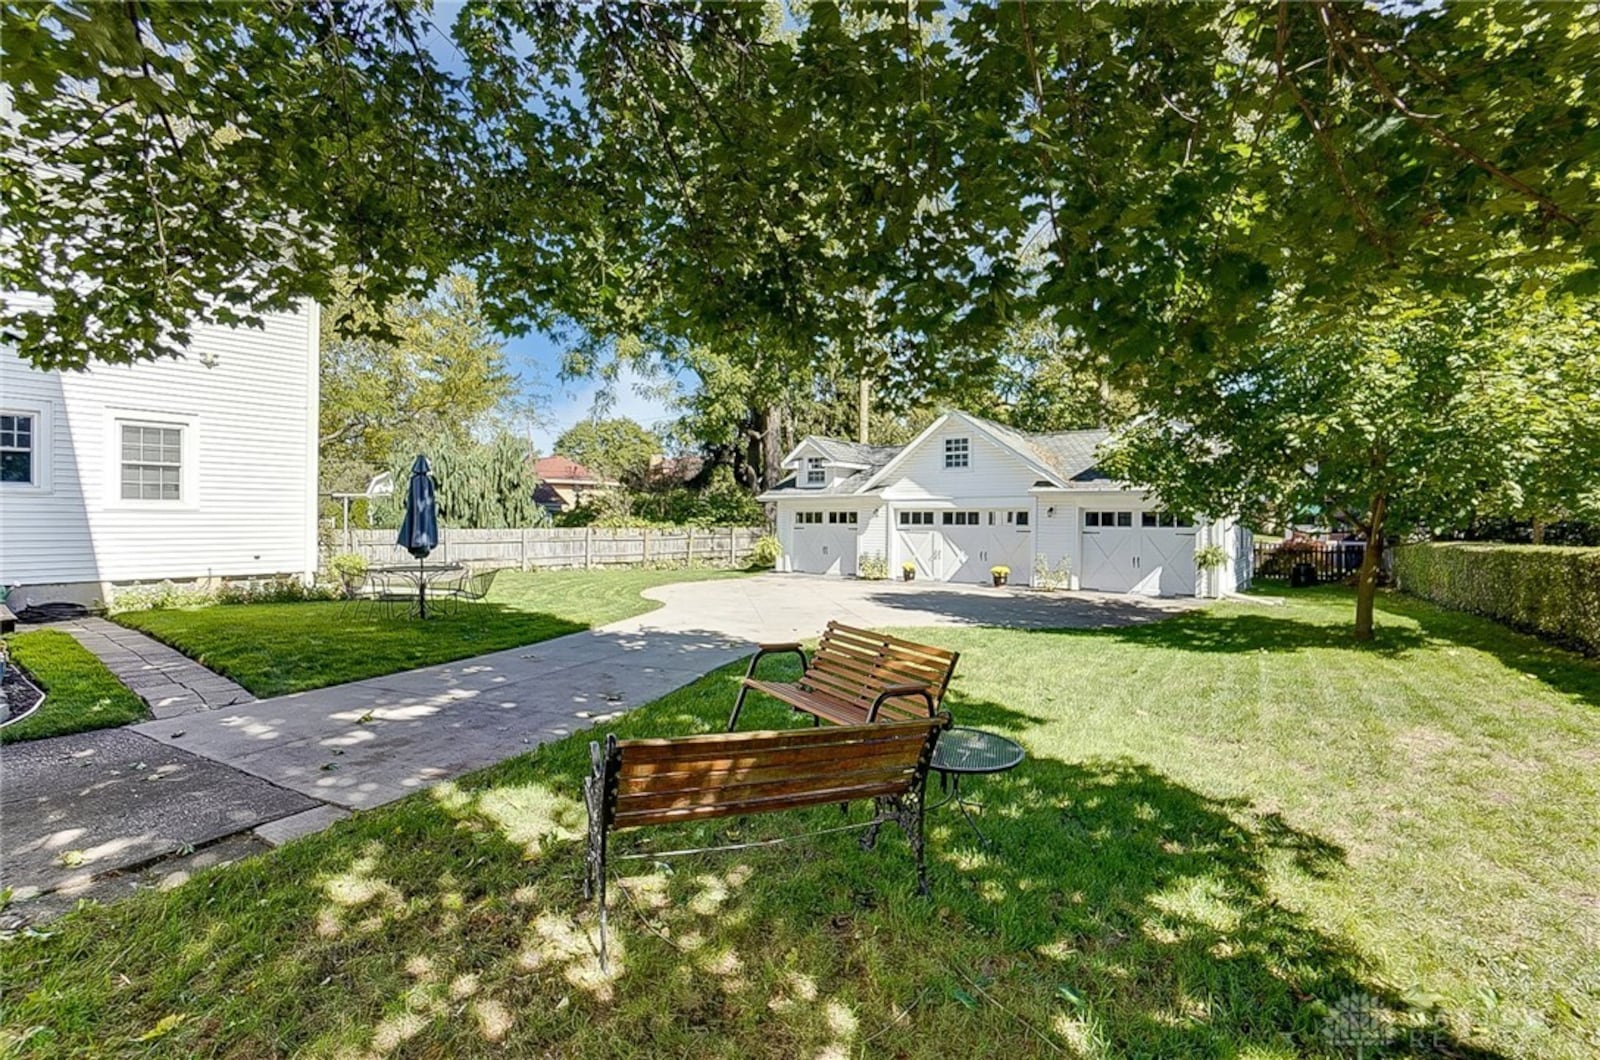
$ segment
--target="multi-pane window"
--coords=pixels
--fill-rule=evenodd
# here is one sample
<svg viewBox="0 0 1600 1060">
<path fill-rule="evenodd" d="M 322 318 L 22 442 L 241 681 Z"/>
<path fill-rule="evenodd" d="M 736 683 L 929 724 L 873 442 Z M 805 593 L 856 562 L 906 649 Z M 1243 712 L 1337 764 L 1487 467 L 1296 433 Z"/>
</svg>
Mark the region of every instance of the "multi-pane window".
<svg viewBox="0 0 1600 1060">
<path fill-rule="evenodd" d="M 903 526 L 914 525 L 934 525 L 934 513 L 930 511 L 900 511 L 898 515 L 898 523 Z"/>
<path fill-rule="evenodd" d="M 127 500 L 182 501 L 182 428 L 123 424 L 121 430 L 121 498 Z"/>
<path fill-rule="evenodd" d="M 1025 510 L 1015 512 L 1015 525 L 1021 527 L 1029 525 L 1030 513 Z"/>
<path fill-rule="evenodd" d="M 1194 524 L 1189 516 L 1179 516 L 1169 512 L 1153 512 L 1147 511 L 1141 513 L 1141 525 L 1147 527 L 1175 528 L 1190 527 Z"/>
<path fill-rule="evenodd" d="M 1132 511 L 1115 512 L 1111 511 L 1084 511 L 1084 527 L 1129 527 L 1133 526 Z"/>
<path fill-rule="evenodd" d="M 35 482 L 35 448 L 36 442 L 35 417 L 28 414 L 6 413 L 0 415 L 0 483 L 29 485 Z"/>
<path fill-rule="evenodd" d="M 806 474 L 805 481 L 807 485 L 824 485 L 826 478 L 826 472 L 823 459 L 818 457 L 810 457 L 805 460 Z"/>
<path fill-rule="evenodd" d="M 979 514 L 975 512 L 947 512 L 942 513 L 942 525 L 979 525 Z"/>
<path fill-rule="evenodd" d="M 828 512 L 828 523 L 832 525 L 856 525 L 858 522 L 858 513 L 854 511 L 846 512 Z"/>
<path fill-rule="evenodd" d="M 970 464 L 970 443 L 968 438 L 947 438 L 944 442 L 944 465 L 946 469 L 968 468 Z"/>
</svg>

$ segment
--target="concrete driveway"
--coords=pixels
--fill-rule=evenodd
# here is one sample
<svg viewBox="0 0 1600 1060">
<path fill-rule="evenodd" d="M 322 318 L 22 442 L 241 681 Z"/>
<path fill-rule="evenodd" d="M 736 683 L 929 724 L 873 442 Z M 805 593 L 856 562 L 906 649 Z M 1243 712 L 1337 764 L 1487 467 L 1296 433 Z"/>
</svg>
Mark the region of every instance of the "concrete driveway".
<svg viewBox="0 0 1600 1060">
<path fill-rule="evenodd" d="M 816 638 L 831 618 L 873 628 L 966 625 L 1049 628 L 1125 625 L 1160 617 L 1195 601 L 1156 601 L 1101 594 L 1049 594 L 970 587 L 858 581 L 810 576 L 769 574 L 749 578 L 668 585 L 647 593 L 665 604 L 658 610 L 600 629 L 452 663 L 135 727 L 140 733 L 327 803 L 350 808 L 371 807 L 518 754 L 660 697 L 749 652 L 754 641 Z"/>
</svg>

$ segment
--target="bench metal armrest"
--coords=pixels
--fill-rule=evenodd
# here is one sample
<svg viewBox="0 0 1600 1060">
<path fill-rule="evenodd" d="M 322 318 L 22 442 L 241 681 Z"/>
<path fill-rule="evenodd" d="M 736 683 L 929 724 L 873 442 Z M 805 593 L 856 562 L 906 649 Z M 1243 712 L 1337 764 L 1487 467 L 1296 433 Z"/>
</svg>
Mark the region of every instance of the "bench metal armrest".
<svg viewBox="0 0 1600 1060">
<path fill-rule="evenodd" d="M 867 723 L 875 722 L 882 704 L 889 699 L 919 696 L 926 702 L 929 718 L 935 715 L 936 707 L 930 688 L 927 684 L 913 683 L 901 683 L 885 686 L 875 699 L 868 713 Z"/>
<path fill-rule="evenodd" d="M 758 650 L 751 658 L 728 723 L 727 732 L 734 732 L 749 688 L 748 684 L 753 678 L 759 661 L 767 655 L 792 653 L 798 656 L 802 669 L 802 674 L 809 669 L 809 661 L 800 643 L 796 642 L 769 644 L 758 644 Z"/>
</svg>

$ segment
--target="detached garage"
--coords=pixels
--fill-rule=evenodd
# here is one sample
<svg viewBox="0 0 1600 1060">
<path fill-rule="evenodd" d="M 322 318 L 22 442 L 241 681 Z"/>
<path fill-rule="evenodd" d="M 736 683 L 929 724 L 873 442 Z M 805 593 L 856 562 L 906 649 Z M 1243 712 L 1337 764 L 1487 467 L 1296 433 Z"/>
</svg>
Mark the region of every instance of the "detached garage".
<svg viewBox="0 0 1600 1060">
<path fill-rule="evenodd" d="M 923 580 L 985 585 L 994 566 L 1009 567 L 1011 584 L 1030 585 L 1037 570 L 1047 570 L 1075 589 L 1168 596 L 1219 595 L 1243 587 L 1248 578 L 1250 534 L 1229 520 L 1208 520 L 1166 510 L 1148 490 L 1111 480 L 1097 468 L 1097 451 L 1110 435 L 1104 430 L 1027 434 L 962 413 L 952 411 L 905 447 L 874 446 L 809 436 L 783 461 L 795 473 L 759 499 L 775 505 L 783 571 L 844 576 L 858 574 L 863 560 L 880 561 L 894 576 L 909 562 Z M 1219 545 L 1227 559 L 1219 569 L 1197 570 L 1196 551 Z"/>
</svg>

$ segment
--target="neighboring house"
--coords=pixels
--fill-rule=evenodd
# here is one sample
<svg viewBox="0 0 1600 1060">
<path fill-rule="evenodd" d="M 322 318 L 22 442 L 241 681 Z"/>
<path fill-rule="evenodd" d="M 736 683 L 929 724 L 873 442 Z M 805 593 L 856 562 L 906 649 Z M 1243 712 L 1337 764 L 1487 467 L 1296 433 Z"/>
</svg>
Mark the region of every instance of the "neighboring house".
<svg viewBox="0 0 1600 1060">
<path fill-rule="evenodd" d="M 782 570 L 853 576 L 863 556 L 882 557 L 894 578 L 909 561 L 923 580 L 988 583 L 992 566 L 1008 566 L 1012 584 L 1031 584 L 1036 563 L 1070 571 L 1070 587 L 1152 595 L 1218 595 L 1248 583 L 1250 534 L 1229 520 L 1208 521 L 1166 511 L 1149 491 L 1112 480 L 1098 469 L 1096 452 L 1109 435 L 1104 429 L 1031 435 L 959 412 L 947 413 L 905 447 L 874 446 L 808 436 L 783 461 L 795 474 L 759 498 L 775 505 Z M 1196 549 L 1221 545 L 1229 560 L 1219 571 L 1196 571 Z"/>
<path fill-rule="evenodd" d="M 264 329 L 196 326 L 187 358 L 123 365 L 96 364 L 82 372 L 41 371 L 22 361 L 10 347 L 0 347 L 0 583 L 18 587 L 9 598 L 13 609 L 33 603 L 106 601 L 118 585 L 163 580 L 196 581 L 285 575 L 311 579 L 317 568 L 318 311 L 308 302 L 299 312 L 267 315 Z"/>
<path fill-rule="evenodd" d="M 535 474 L 539 481 L 534 494 L 534 502 L 552 515 L 578 507 L 597 493 L 616 488 L 620 483 L 593 472 L 583 465 L 562 456 L 550 456 L 537 459 L 534 465 Z"/>
</svg>

